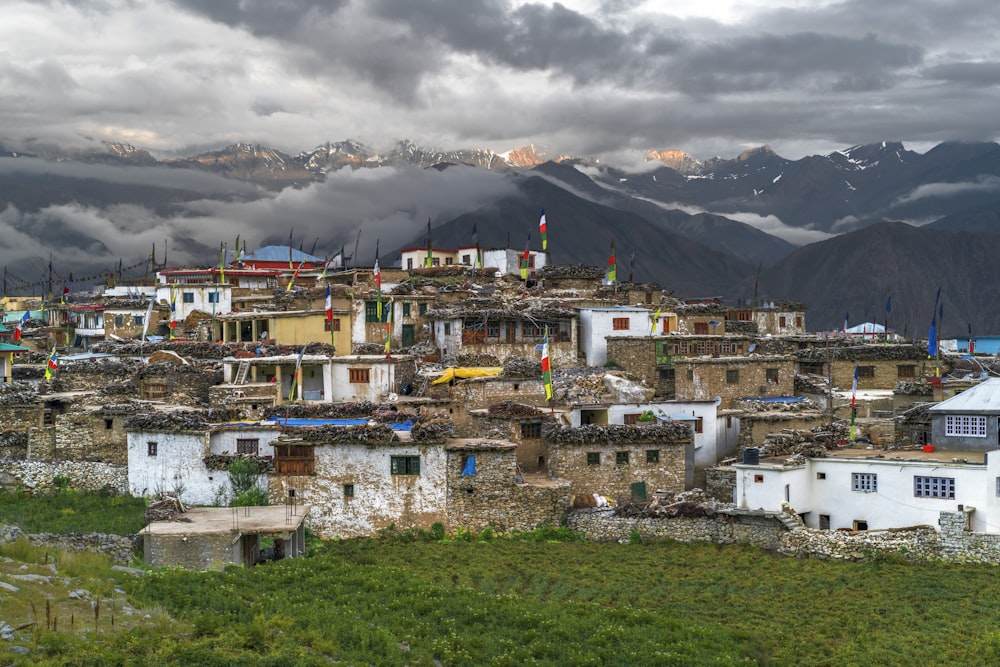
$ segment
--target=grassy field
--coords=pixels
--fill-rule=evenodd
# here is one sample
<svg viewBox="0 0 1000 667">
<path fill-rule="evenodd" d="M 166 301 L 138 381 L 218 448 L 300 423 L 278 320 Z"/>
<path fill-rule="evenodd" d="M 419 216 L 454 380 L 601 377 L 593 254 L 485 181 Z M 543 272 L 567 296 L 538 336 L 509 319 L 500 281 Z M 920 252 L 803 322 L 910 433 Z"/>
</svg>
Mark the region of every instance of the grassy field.
<svg viewBox="0 0 1000 667">
<path fill-rule="evenodd" d="M 29 656 L 6 655 L 0 643 L 0 662 L 15 664 L 94 665 L 528 665 L 853 665 L 1000 664 L 1000 581 L 993 567 L 875 561 L 842 563 L 782 558 L 753 548 L 677 544 L 596 544 L 565 540 L 569 531 L 550 529 L 512 539 L 477 540 L 467 534 L 447 540 L 427 535 L 335 541 L 315 545 L 308 557 L 243 569 L 204 573 L 162 569 L 140 578 L 103 573 L 94 577 L 128 593 L 127 607 L 147 611 L 133 616 L 144 621 L 79 629 L 75 633 L 24 630 L 22 638 L 33 651 Z M 5 601 L 0 590 L 0 619 L 12 624 L 18 619 L 4 618 Z M 120 616 L 127 602 L 117 601 Z"/>
<path fill-rule="evenodd" d="M 54 533 L 93 532 L 127 535 L 138 533 L 144 526 L 145 499 L 126 496 L 115 496 L 79 492 L 72 489 L 66 489 L 57 493 L 42 495 L 29 495 L 22 493 L 0 493 L 0 524 L 15 525 L 28 533 L 50 532 Z"/>
</svg>

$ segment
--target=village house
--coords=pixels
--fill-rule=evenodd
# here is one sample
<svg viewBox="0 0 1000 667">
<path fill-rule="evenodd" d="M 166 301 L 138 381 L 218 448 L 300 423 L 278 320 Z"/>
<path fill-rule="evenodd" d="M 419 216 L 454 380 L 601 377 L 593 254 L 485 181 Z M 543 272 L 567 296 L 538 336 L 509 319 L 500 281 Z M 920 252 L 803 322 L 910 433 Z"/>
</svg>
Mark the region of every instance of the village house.
<svg viewBox="0 0 1000 667">
<path fill-rule="evenodd" d="M 928 408 L 927 412 L 931 415 L 931 441 L 935 447 L 950 451 L 973 452 L 994 451 L 1000 448 L 1000 378 L 990 378 L 973 387 Z M 1000 480 L 996 490 L 1000 495 Z"/>
<path fill-rule="evenodd" d="M 223 359 L 224 368 L 223 377 L 231 392 L 248 392 L 257 390 L 261 384 L 271 388 L 262 390 L 260 402 L 264 402 L 263 396 L 268 393 L 275 404 L 300 401 L 325 403 L 364 400 L 378 402 L 386 395 L 399 393 L 404 384 L 412 383 L 415 371 L 414 359 L 407 355 L 396 355 L 389 358 L 383 355 L 365 355 L 333 356 L 318 354 L 283 354 L 285 355 L 250 357 L 227 357 Z M 296 381 L 298 365 L 300 381 Z"/>
<path fill-rule="evenodd" d="M 436 295 L 419 293 L 391 293 L 383 291 L 381 313 L 380 317 L 377 295 L 374 290 L 369 290 L 363 299 L 355 299 L 352 304 L 352 317 L 351 340 L 353 344 L 371 344 L 384 345 L 386 337 L 386 323 L 390 324 L 390 349 L 408 348 L 419 342 L 426 342 L 431 340 L 430 326 L 426 318 L 427 311 L 436 304 Z"/>
<path fill-rule="evenodd" d="M 464 302 L 437 307 L 427 312 L 427 318 L 433 323 L 434 341 L 442 355 L 477 354 L 495 357 L 502 363 L 511 357 L 539 358 L 542 341 L 548 335 L 550 360 L 553 366 L 577 365 L 577 318 L 574 310 L 554 305 L 524 301 L 511 304 L 505 304 L 486 300 L 471 299 Z"/>
<path fill-rule="evenodd" d="M 616 306 L 608 308 L 578 308 L 580 353 L 586 366 L 603 366 L 608 360 L 608 337 L 650 337 L 652 333 L 652 318 L 654 313 L 645 308 L 639 307 Z"/>
<path fill-rule="evenodd" d="M 339 353 L 348 354 L 351 349 L 350 330 L 351 312 L 347 310 L 332 310 L 332 322 L 327 322 L 325 310 L 292 310 L 288 311 L 268 311 L 231 313 L 217 316 L 214 321 L 213 339 L 223 343 L 247 343 L 252 348 L 264 342 L 277 345 L 299 346 L 314 342 L 332 344 Z"/>
<path fill-rule="evenodd" d="M 674 359 L 675 396 L 676 400 L 706 400 L 718 397 L 720 406 L 724 408 L 736 407 L 741 399 L 794 396 L 794 359 L 790 356 L 772 356 L 751 355 L 739 357 Z"/>
<path fill-rule="evenodd" d="M 150 312 L 148 308 L 149 302 L 138 299 L 130 300 L 118 298 L 105 301 L 104 320 L 105 337 L 113 340 L 118 339 L 128 339 L 142 337 L 143 331 L 155 332 L 163 318 L 164 309 L 155 306 Z M 150 315 L 150 322 L 146 321 L 147 311 Z"/>
<path fill-rule="evenodd" d="M 858 389 L 866 390 L 870 389 L 891 390 L 900 382 L 913 381 L 933 372 L 933 361 L 928 361 L 925 348 L 914 344 L 861 344 L 854 341 L 842 344 L 828 341 L 828 345 L 820 345 L 795 351 L 796 372 L 830 378 L 834 387 L 851 388 L 856 367 L 858 372 Z"/>
</svg>

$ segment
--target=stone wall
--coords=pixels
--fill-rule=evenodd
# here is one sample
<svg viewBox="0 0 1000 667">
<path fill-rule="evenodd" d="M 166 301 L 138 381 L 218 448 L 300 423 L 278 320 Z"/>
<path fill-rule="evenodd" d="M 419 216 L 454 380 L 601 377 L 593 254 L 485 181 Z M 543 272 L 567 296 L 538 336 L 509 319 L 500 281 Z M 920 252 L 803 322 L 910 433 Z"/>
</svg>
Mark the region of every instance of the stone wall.
<svg viewBox="0 0 1000 667">
<path fill-rule="evenodd" d="M 549 455 L 548 468 L 556 477 L 571 480 L 574 495 L 587 495 L 598 494 L 612 497 L 620 501 L 631 500 L 633 493 L 632 484 L 645 483 L 647 494 L 662 490 L 675 493 L 685 490 L 689 477 L 693 477 L 693 449 L 691 443 L 661 442 L 624 442 L 593 443 L 549 443 Z M 620 453 L 627 454 L 628 462 L 618 463 Z M 655 462 L 650 462 L 647 452 L 657 452 Z"/>
<path fill-rule="evenodd" d="M 726 357 L 714 359 L 674 359 L 676 400 L 710 400 L 718 396 L 722 398 L 722 408 L 738 407 L 740 399 L 747 398 L 786 396 L 794 396 L 794 363 L 791 357 Z M 777 373 L 777 380 L 768 377 L 769 370 Z"/>
<path fill-rule="evenodd" d="M 0 545 L 25 536 L 31 544 L 37 547 L 57 549 L 67 551 L 91 551 L 105 554 L 111 557 L 116 563 L 126 565 L 131 562 L 134 545 L 133 538 L 118 535 L 95 533 L 80 533 L 58 534 L 49 533 L 27 534 L 15 526 L 0 526 Z"/>
<path fill-rule="evenodd" d="M 563 480 L 551 480 L 536 485 L 515 482 L 518 475 L 514 447 L 499 449 L 449 449 L 446 476 L 448 528 L 452 530 L 459 526 L 478 531 L 488 526 L 501 531 L 532 529 L 545 522 L 557 524 L 569 508 L 570 482 Z M 468 456 L 476 456 L 476 474 L 472 476 L 461 476 Z"/>
<path fill-rule="evenodd" d="M 659 380 L 659 374 L 656 368 L 655 339 L 643 337 L 607 337 L 607 355 L 609 363 L 612 362 L 632 376 L 643 381 L 648 386 L 657 387 Z M 656 396 L 663 393 L 658 389 Z"/>
<path fill-rule="evenodd" d="M 146 533 L 144 537 L 144 559 L 146 564 L 152 567 L 163 566 L 179 566 L 190 570 L 221 569 L 230 564 L 242 562 L 242 540 L 233 545 L 233 536 L 229 533 L 186 535 L 155 535 Z"/>
<path fill-rule="evenodd" d="M 712 516 L 693 518 L 661 516 L 649 517 L 618 517 L 614 508 L 576 509 L 569 514 L 567 522 L 570 527 L 583 533 L 586 539 L 597 541 L 629 541 L 636 533 L 644 542 L 670 539 L 685 542 L 707 542 L 719 544 L 750 544 L 789 556 L 852 561 L 868 560 L 877 557 L 891 557 L 914 561 L 941 560 L 953 562 L 970 562 L 1000 565 L 1000 534 L 975 533 L 968 529 L 973 508 L 966 507 L 957 511 L 942 511 L 939 516 L 940 533 L 929 525 L 877 531 L 832 531 L 797 527 L 792 529 L 776 515 L 743 515 L 720 512 Z"/>
<path fill-rule="evenodd" d="M 0 459 L 0 488 L 10 490 L 21 488 L 44 492 L 54 488 L 53 477 L 68 477 L 70 486 L 80 490 L 97 492 L 108 491 L 115 493 L 128 493 L 128 466 L 97 462 L 48 462 Z"/>
<path fill-rule="evenodd" d="M 122 465 L 127 464 L 127 440 L 123 425 L 124 416 L 103 415 L 99 412 L 52 413 L 53 425 L 31 429 L 28 453 L 28 459 L 43 461 L 98 461 Z"/>
<path fill-rule="evenodd" d="M 730 466 L 716 466 L 707 468 L 705 472 L 706 478 L 706 482 L 705 491 L 709 497 L 723 503 L 734 503 L 736 484 L 736 469 Z"/>
<path fill-rule="evenodd" d="M 27 458 L 28 446 L 28 433 L 23 431 L 6 431 L 0 433 L 0 460 L 7 459 L 25 460 Z"/>
<path fill-rule="evenodd" d="M 537 407 L 547 407 L 543 382 L 540 377 L 531 379 L 515 379 L 499 378 L 456 380 L 452 386 L 442 385 L 428 387 L 428 394 L 436 398 L 451 397 L 456 405 L 466 410 L 488 408 L 490 405 L 506 401 L 528 404 Z"/>
</svg>

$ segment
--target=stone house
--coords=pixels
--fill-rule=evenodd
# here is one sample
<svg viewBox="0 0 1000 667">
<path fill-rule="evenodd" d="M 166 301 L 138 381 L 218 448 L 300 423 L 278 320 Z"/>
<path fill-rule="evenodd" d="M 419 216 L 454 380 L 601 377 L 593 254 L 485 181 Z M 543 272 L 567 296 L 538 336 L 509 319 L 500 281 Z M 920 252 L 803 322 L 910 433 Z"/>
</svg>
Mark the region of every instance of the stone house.
<svg viewBox="0 0 1000 667">
<path fill-rule="evenodd" d="M 543 434 L 548 443 L 549 469 L 554 476 L 571 481 L 574 495 L 578 497 L 596 494 L 612 497 L 619 501 L 645 501 L 651 493 L 661 490 L 676 493 L 692 487 L 694 478 L 694 457 L 692 433 L 690 427 L 672 424 L 657 424 L 649 426 L 592 425 L 577 427 L 556 426 L 545 430 Z"/>
<path fill-rule="evenodd" d="M 695 301 L 689 301 L 675 305 L 674 310 L 676 314 L 676 333 L 688 335 L 723 335 L 726 331 L 726 321 L 727 309 L 720 299 L 707 299 Z"/>
<path fill-rule="evenodd" d="M 676 400 L 707 400 L 721 397 L 720 406 L 724 408 L 736 407 L 743 398 L 794 396 L 794 358 L 790 356 L 770 356 L 753 355 L 740 357 L 674 359 Z"/>
<path fill-rule="evenodd" d="M 434 341 L 442 355 L 477 354 L 495 357 L 502 363 L 511 357 L 540 358 L 539 347 L 548 331 L 550 360 L 554 367 L 577 364 L 577 318 L 574 310 L 557 306 L 520 302 L 516 304 L 480 303 L 477 299 L 464 302 L 437 307 L 427 312 L 427 318 L 432 322 Z"/>
<path fill-rule="evenodd" d="M 523 477 L 516 460 L 514 443 L 487 439 L 450 440 L 446 447 L 447 525 L 453 529 L 460 526 L 478 531 L 488 527 L 500 530 L 530 530 L 545 522 L 557 525 L 570 506 L 570 483 L 566 480 Z"/>
<path fill-rule="evenodd" d="M 115 299 L 106 301 L 104 315 L 104 325 L 106 338 L 141 338 L 144 329 L 148 332 L 155 332 L 160 322 L 163 318 L 163 309 L 154 306 L 150 316 L 151 321 L 147 323 L 145 319 L 148 311 L 148 301 L 136 300 Z"/>
<path fill-rule="evenodd" d="M 347 427 L 331 429 L 298 429 L 276 440 L 275 471 L 269 481 L 269 491 L 272 502 L 283 502 L 293 490 L 295 497 L 312 507 L 308 526 L 321 537 L 346 537 L 371 535 L 393 523 L 401 529 L 412 527 L 427 528 L 435 522 L 446 523 L 447 457 L 443 441 L 414 441 L 408 432 L 394 432 L 386 426 L 374 427 Z"/>
<path fill-rule="evenodd" d="M 849 345 L 833 344 L 798 350 L 795 354 L 796 372 L 802 374 L 811 374 L 830 378 L 834 386 L 843 389 L 852 387 L 855 365 L 859 370 L 858 389 L 875 389 L 892 390 L 900 381 L 913 381 L 933 372 L 933 361 L 928 361 L 925 349 L 913 344 L 859 344 L 855 342 Z"/>
<path fill-rule="evenodd" d="M 523 470 L 545 472 L 548 468 L 548 446 L 542 435 L 543 423 L 551 420 L 550 412 L 531 405 L 507 400 L 486 407 L 459 411 L 467 414 L 465 421 L 455 420 L 457 435 L 468 437 L 502 437 L 502 441 L 514 443 L 516 464 Z"/>
<path fill-rule="evenodd" d="M 386 324 L 390 319 L 391 308 L 391 349 L 408 348 L 419 342 L 429 341 L 431 337 L 430 326 L 425 314 L 436 304 L 436 295 L 411 293 L 403 294 L 395 294 L 384 290 L 382 297 L 382 316 L 379 318 L 377 294 L 374 290 L 369 290 L 362 299 L 353 300 L 352 308 L 351 342 L 356 345 L 365 343 L 383 345 L 386 337 Z"/>
</svg>

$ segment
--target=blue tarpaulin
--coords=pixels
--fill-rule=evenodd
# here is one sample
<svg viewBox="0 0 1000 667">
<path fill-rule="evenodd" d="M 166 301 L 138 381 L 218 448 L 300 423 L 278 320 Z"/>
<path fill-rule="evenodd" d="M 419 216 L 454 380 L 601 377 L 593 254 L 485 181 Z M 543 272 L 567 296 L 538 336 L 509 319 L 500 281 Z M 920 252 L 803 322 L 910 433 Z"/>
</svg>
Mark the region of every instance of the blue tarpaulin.
<svg viewBox="0 0 1000 667">
<path fill-rule="evenodd" d="M 745 401 L 752 401 L 766 403 L 783 403 L 787 404 L 804 402 L 805 398 L 792 396 L 786 396 L 784 397 L 772 397 L 756 398 L 752 397 L 741 399 Z"/>
<path fill-rule="evenodd" d="M 474 455 L 469 455 L 466 460 L 461 476 L 474 476 L 476 473 L 476 463 Z"/>
</svg>

